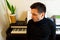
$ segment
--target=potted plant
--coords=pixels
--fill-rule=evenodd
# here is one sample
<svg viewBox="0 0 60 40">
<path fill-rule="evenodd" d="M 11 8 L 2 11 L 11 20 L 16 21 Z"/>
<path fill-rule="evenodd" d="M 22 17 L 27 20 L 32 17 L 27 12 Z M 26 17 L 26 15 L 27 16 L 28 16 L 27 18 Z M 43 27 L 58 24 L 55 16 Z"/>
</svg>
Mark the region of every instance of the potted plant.
<svg viewBox="0 0 60 40">
<path fill-rule="evenodd" d="M 10 15 L 11 23 L 16 23 L 16 19 L 15 12 L 16 8 L 12 5 L 11 6 L 7 0 L 6 0 L 7 6 L 11 13 Z"/>
</svg>

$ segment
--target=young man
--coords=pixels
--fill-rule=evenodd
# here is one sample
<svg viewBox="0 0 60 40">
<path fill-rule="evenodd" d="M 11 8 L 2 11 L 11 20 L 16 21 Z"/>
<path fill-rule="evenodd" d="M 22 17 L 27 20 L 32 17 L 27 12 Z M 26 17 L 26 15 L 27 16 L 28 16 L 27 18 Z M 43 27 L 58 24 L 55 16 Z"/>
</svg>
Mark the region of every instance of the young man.
<svg viewBox="0 0 60 40">
<path fill-rule="evenodd" d="M 30 8 L 31 8 L 32 17 L 31 21 L 30 19 L 27 25 L 27 39 L 30 40 L 55 40 L 56 34 L 55 35 L 56 28 L 54 22 L 53 22 L 49 19 L 45 18 L 46 8 L 47 7 L 43 4 L 39 2 L 35 2 L 37 3 L 32 4 Z"/>
</svg>

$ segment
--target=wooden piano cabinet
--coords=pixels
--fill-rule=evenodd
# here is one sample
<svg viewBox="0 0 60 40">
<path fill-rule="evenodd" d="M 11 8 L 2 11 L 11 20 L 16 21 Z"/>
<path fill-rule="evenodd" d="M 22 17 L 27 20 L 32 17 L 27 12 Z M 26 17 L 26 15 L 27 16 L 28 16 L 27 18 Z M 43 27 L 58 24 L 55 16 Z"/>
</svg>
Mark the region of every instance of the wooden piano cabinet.
<svg viewBox="0 0 60 40">
<path fill-rule="evenodd" d="M 7 30 L 6 33 L 7 35 L 6 40 L 27 40 L 27 35 L 25 34 L 11 34 L 11 33 L 13 29 L 13 28 L 10 27 L 13 26 L 13 27 L 18 26 L 20 27 L 18 27 L 19 29 L 22 25 L 23 28 L 23 26 L 27 26 L 26 22 L 22 21 L 17 21 L 16 23 L 10 24 L 10 26 Z"/>
</svg>

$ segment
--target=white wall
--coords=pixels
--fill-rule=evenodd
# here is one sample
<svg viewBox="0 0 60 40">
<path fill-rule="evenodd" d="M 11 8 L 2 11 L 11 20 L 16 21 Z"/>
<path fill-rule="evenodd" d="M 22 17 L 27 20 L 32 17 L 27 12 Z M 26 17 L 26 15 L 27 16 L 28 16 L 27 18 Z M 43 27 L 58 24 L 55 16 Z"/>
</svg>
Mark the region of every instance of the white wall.
<svg viewBox="0 0 60 40">
<path fill-rule="evenodd" d="M 29 4 L 28 8 L 30 5 L 31 4 L 38 1 L 44 3 L 45 4 L 47 9 L 46 14 L 45 16 L 48 17 L 50 17 L 54 15 L 60 15 L 60 7 L 59 3 L 60 5 L 60 0 L 29 0 L 28 6 Z M 32 18 L 30 17 L 29 16 L 31 16 L 30 12 L 28 11 L 28 20 Z"/>
<path fill-rule="evenodd" d="M 16 11 L 17 17 L 16 15 L 18 21 L 19 20 L 24 20 L 25 15 L 24 17 L 22 17 L 24 13 L 22 12 L 25 11 L 29 11 L 26 13 L 29 13 L 30 9 L 30 5 L 34 3 L 35 2 L 41 2 L 45 4 L 47 8 L 46 16 L 49 17 L 51 17 L 53 15 L 60 15 L 60 7 L 59 3 L 60 5 L 60 0 L 11 0 L 13 1 L 9 0 L 9 2 L 15 6 L 16 6 Z M 22 15 L 22 16 L 21 17 L 21 15 Z"/>
<path fill-rule="evenodd" d="M 27 15 L 26 12 L 27 14 L 28 5 L 27 4 L 28 0 L 11 0 L 13 1 L 9 0 L 8 0 L 10 4 L 13 4 L 16 8 L 16 19 L 19 20 L 25 20 L 25 19 Z"/>
<path fill-rule="evenodd" d="M 10 4 L 13 4 L 16 8 L 16 16 L 17 20 L 24 20 L 27 16 L 27 14 L 30 10 L 30 5 L 34 3 L 35 2 L 41 2 L 45 4 L 45 1 L 43 0 L 11 0 L 13 1 L 9 0 L 8 0 Z"/>
<path fill-rule="evenodd" d="M 34 2 L 39 1 L 41 0 L 11 0 L 13 1 L 9 0 L 7 0 L 11 3 L 9 4 L 13 4 L 16 8 L 16 14 L 17 20 L 23 20 L 24 20 L 26 15 L 25 14 L 25 17 L 23 12 L 31 10 L 30 9 L 30 5 Z M 41 1 L 44 3 L 44 0 Z M 24 17 L 22 17 L 23 15 Z M 22 16 L 21 17 L 21 15 L 22 15 Z M 22 18 L 23 18 L 24 19 L 22 19 Z"/>
<path fill-rule="evenodd" d="M 47 13 L 48 17 L 51 17 L 53 15 L 60 15 L 60 0 L 46 0 L 46 1 Z"/>
</svg>

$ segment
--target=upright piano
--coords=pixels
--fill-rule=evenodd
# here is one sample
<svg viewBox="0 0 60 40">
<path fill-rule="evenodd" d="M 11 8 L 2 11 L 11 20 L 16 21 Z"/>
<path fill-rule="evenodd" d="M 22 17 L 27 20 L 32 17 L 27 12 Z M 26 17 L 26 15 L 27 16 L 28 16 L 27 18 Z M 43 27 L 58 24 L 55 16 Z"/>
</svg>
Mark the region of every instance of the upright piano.
<svg viewBox="0 0 60 40">
<path fill-rule="evenodd" d="M 26 36 L 27 30 L 27 23 L 24 21 L 18 21 L 15 23 L 11 23 L 9 27 L 6 32 L 7 35 L 6 40 L 27 40 L 27 36 L 26 38 L 27 34 Z"/>
<path fill-rule="evenodd" d="M 60 15 L 53 15 L 52 18 L 53 18 L 55 23 L 56 23 L 56 40 L 60 40 Z"/>
</svg>

